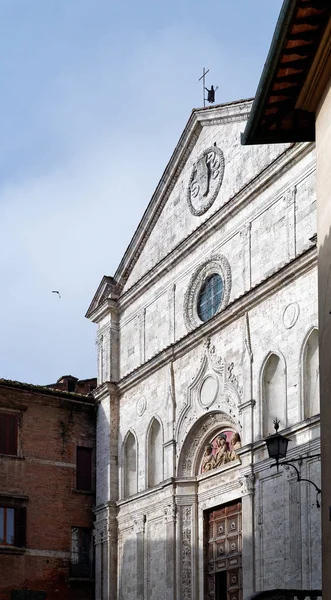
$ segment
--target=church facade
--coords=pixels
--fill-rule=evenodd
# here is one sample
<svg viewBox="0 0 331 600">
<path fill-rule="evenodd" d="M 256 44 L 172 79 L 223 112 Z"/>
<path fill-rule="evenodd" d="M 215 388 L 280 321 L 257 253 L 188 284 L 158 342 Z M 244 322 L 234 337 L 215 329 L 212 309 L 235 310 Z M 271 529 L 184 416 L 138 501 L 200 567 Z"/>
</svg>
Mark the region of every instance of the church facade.
<svg viewBox="0 0 331 600">
<path fill-rule="evenodd" d="M 277 587 L 320 588 L 320 514 L 313 485 L 298 483 L 293 468 L 277 469 L 268 457 L 264 439 L 274 432 L 274 419 L 278 420 L 281 433 L 290 438 L 288 458 L 319 454 L 319 406 L 315 188 L 315 160 L 313 144 L 243 147 L 240 141 L 252 102 L 241 101 L 193 111 L 144 215 L 114 277 L 104 276 L 86 315 L 97 324 L 98 386 L 94 394 L 98 404 L 97 427 L 97 484 L 95 517 L 96 599 L 127 600 L 242 600 L 254 591 Z M 302 475 L 319 485 L 320 461 L 314 457 L 297 464 Z"/>
</svg>

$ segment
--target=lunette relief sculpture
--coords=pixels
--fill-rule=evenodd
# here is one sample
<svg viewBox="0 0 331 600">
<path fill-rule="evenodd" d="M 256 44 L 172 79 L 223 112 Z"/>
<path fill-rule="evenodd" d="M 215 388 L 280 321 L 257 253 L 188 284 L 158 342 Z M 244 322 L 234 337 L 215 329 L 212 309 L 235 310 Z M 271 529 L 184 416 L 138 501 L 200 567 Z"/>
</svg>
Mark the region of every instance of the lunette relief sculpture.
<svg viewBox="0 0 331 600">
<path fill-rule="evenodd" d="M 241 446 L 241 441 L 239 433 L 228 431 L 218 434 L 214 440 L 206 445 L 205 448 L 202 460 L 201 473 L 205 473 L 237 459 L 237 451 Z"/>
</svg>

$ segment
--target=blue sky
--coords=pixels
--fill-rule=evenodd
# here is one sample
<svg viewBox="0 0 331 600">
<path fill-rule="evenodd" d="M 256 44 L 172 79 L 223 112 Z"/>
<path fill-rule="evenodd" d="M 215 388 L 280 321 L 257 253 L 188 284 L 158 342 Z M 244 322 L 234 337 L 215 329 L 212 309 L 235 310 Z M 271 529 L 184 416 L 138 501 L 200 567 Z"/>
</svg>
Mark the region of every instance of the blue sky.
<svg viewBox="0 0 331 600">
<path fill-rule="evenodd" d="M 95 327 L 83 317 L 103 275 L 114 273 L 154 190 L 192 109 L 203 104 L 199 78 L 203 65 L 211 69 L 207 84 L 218 85 L 217 103 L 254 96 L 281 6 L 281 0 L 169 0 L 165 2 L 148 0 L 115 2 L 111 0 L 0 0 L 0 210 L 1 226 L 0 249 L 0 274 L 2 282 L 0 332 L 0 376 L 33 383 L 51 383 L 63 374 L 72 374 L 81 378 L 96 375 Z M 61 291 L 62 299 L 51 293 L 54 288 Z"/>
</svg>

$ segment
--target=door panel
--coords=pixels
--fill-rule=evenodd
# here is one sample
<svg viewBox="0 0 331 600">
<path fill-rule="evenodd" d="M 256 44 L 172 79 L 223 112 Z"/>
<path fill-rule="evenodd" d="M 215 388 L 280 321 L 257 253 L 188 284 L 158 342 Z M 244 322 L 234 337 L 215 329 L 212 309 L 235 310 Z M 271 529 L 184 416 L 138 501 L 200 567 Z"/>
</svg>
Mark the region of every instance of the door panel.
<svg viewBox="0 0 331 600">
<path fill-rule="evenodd" d="M 205 513 L 205 600 L 242 600 L 242 574 L 241 570 L 242 548 L 242 524 L 241 501 L 236 501 Z"/>
</svg>

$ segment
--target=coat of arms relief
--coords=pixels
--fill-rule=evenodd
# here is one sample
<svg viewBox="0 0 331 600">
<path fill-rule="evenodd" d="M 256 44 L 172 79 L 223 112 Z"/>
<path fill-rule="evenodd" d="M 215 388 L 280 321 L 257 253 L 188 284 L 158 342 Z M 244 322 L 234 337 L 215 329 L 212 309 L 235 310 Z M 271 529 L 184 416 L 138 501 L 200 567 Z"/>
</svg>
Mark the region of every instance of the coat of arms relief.
<svg viewBox="0 0 331 600">
<path fill-rule="evenodd" d="M 222 183 L 224 172 L 224 159 L 223 152 L 215 145 L 210 147 L 202 152 L 193 166 L 188 186 L 187 195 L 187 199 L 190 210 L 194 216 L 199 216 L 205 213 L 212 205 L 216 199 Z"/>
</svg>

